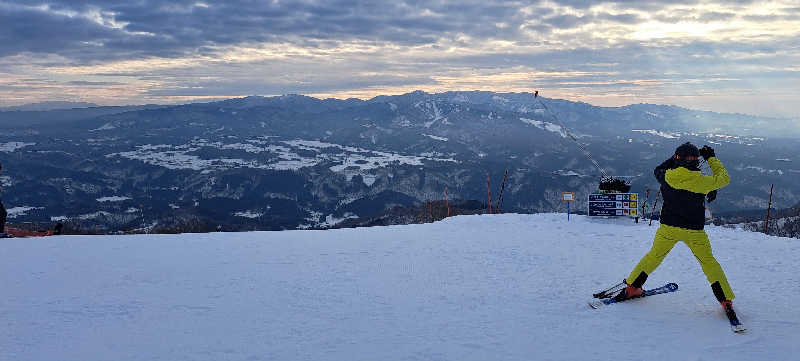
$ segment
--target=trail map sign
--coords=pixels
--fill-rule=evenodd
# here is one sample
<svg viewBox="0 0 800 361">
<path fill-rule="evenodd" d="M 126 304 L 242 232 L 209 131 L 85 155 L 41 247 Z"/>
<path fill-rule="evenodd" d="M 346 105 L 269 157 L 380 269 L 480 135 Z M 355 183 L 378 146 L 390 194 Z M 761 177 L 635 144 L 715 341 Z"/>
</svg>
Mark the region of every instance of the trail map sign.
<svg viewBox="0 0 800 361">
<path fill-rule="evenodd" d="M 638 217 L 638 193 L 609 193 L 605 194 L 590 194 L 588 201 L 588 216 L 623 216 Z"/>
</svg>

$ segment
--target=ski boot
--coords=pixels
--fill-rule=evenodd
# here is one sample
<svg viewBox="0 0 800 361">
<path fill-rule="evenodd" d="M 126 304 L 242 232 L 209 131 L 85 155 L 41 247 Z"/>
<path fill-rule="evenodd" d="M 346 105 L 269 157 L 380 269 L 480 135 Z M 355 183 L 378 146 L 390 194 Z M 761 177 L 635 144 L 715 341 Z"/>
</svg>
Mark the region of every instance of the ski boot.
<svg viewBox="0 0 800 361">
<path fill-rule="evenodd" d="M 734 310 L 732 305 L 732 301 L 728 300 L 719 302 L 721 305 L 729 321 L 733 332 L 740 333 L 744 332 L 746 330 L 739 320 Z"/>
<path fill-rule="evenodd" d="M 626 285 L 626 288 L 621 291 L 615 296 L 615 300 L 620 301 L 631 298 L 635 298 L 640 297 L 644 294 L 644 289 L 630 285 Z"/>
</svg>

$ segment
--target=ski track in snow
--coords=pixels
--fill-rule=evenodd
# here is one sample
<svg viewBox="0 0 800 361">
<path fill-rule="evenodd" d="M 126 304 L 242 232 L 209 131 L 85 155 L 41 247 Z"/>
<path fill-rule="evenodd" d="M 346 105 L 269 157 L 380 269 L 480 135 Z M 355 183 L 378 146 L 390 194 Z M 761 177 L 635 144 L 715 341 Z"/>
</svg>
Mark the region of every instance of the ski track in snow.
<svg viewBox="0 0 800 361">
<path fill-rule="evenodd" d="M 716 227 L 707 228 L 714 250 L 738 297 L 734 304 L 749 333 L 742 335 L 733 334 L 698 264 L 685 245 L 679 243 L 645 285 L 653 288 L 674 280 L 680 291 L 592 310 L 586 305 L 592 293 L 622 280 L 650 246 L 656 228 L 626 219 L 591 219 L 575 215 L 568 224 L 565 214 L 509 215 L 460 216 L 432 224 L 321 231 L 303 231 L 117 236 L 61 236 L 33 239 L 4 239 L 0 262 L 0 281 L 4 288 L 0 306 L 0 359 L 9 360 L 623 360 L 791 360 L 800 350 L 798 292 L 799 241 Z"/>
</svg>

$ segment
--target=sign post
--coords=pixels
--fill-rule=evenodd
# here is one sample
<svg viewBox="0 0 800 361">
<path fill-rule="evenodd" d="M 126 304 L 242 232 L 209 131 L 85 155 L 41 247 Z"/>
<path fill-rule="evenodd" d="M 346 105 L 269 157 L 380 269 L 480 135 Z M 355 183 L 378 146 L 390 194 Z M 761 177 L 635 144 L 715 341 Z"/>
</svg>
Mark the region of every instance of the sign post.
<svg viewBox="0 0 800 361">
<path fill-rule="evenodd" d="M 568 222 L 570 219 L 570 206 L 571 202 L 573 202 L 575 198 L 574 196 L 574 192 L 562 192 L 562 201 L 568 202 L 567 203 L 568 213 Z"/>
<path fill-rule="evenodd" d="M 588 216 L 628 216 L 638 218 L 638 207 L 638 193 L 608 193 L 604 194 L 590 194 L 588 201 Z"/>
</svg>

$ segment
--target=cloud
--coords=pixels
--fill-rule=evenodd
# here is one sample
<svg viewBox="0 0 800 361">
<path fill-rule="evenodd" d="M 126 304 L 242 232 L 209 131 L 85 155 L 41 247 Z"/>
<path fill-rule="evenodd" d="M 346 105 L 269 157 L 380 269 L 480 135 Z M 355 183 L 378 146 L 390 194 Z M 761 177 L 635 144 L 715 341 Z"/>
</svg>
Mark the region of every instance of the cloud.
<svg viewBox="0 0 800 361">
<path fill-rule="evenodd" d="M 797 93 L 800 79 L 795 67 L 800 61 L 800 20 L 793 0 L 779 0 L 770 2 L 677 0 L 669 1 L 611 1 L 555 0 L 533 2 L 461 0 L 401 0 L 389 2 L 355 0 L 231 1 L 160 0 L 138 1 L 102 0 L 4 1 L 0 1 L 0 101 L 35 101 L 77 94 L 81 99 L 98 103 L 168 102 L 181 98 L 296 93 L 370 97 L 384 91 L 393 93 L 417 89 L 435 91 L 471 89 L 525 91 L 547 86 L 565 96 L 602 101 L 617 94 L 635 94 L 646 100 L 679 93 L 694 96 L 732 94 L 746 89 L 759 89 L 764 96 Z"/>
<path fill-rule="evenodd" d="M 1 39 L 18 39 L 15 44 L 6 43 L 0 47 L 0 56 L 29 52 L 51 52 L 88 61 L 142 56 L 160 56 L 171 57 L 193 52 L 205 46 L 219 46 L 258 42 L 294 42 L 335 40 L 339 41 L 360 40 L 383 41 L 406 45 L 435 43 L 440 37 L 458 34 L 492 34 L 502 37 L 513 37 L 520 19 L 518 4 L 490 4 L 480 1 L 430 3 L 413 1 L 385 2 L 342 0 L 318 1 L 277 1 L 257 2 L 241 0 L 207 3 L 162 0 L 146 2 L 108 1 L 54 1 L 43 7 L 24 2 L 0 3 L 0 18 L 5 24 Z M 506 27 L 496 27 L 497 23 L 508 23 Z"/>
<path fill-rule="evenodd" d="M 123 83 L 118 82 L 98 81 L 70 81 L 65 84 L 76 86 L 101 86 L 116 85 L 120 85 Z"/>
</svg>

